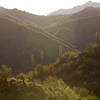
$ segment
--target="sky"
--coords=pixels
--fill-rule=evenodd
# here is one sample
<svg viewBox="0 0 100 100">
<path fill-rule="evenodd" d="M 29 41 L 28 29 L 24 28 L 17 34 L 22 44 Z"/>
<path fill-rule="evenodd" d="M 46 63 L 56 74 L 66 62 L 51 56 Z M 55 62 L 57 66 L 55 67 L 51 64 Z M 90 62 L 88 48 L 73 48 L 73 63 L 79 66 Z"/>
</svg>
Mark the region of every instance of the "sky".
<svg viewBox="0 0 100 100">
<path fill-rule="evenodd" d="M 87 0 L 0 0 L 0 6 L 2 6 L 6 8 L 12 9 L 13 8 L 18 8 L 18 9 L 26 11 L 34 14 L 41 15 L 46 15 L 50 13 L 59 9 L 67 9 L 71 8 L 75 6 L 84 4 L 84 3 L 89 1 Z M 100 2 L 100 0 L 88 0 L 90 1 L 96 2 Z"/>
</svg>

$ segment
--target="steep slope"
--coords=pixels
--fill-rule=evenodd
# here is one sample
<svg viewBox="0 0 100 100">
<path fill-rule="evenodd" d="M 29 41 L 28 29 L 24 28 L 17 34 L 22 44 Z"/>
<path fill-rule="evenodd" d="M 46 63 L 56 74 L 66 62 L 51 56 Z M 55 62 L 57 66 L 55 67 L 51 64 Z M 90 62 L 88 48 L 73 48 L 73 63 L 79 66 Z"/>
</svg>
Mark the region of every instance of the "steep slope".
<svg viewBox="0 0 100 100">
<path fill-rule="evenodd" d="M 67 53 L 60 58 L 59 61 L 57 61 L 54 65 L 55 70 L 53 74 L 54 75 L 56 75 L 61 78 L 68 84 L 72 86 L 76 86 L 85 87 L 91 91 L 93 93 L 100 97 L 100 66 L 99 68 L 100 64 L 100 47 L 99 47 L 96 45 L 91 45 L 86 48 L 86 49 L 81 52 L 71 52 Z"/>
<path fill-rule="evenodd" d="M 23 60 L 27 61 L 24 58 L 24 53 L 23 49 L 27 49 L 28 48 L 27 41 L 27 35 L 28 31 L 23 27 L 16 24 L 8 20 L 1 18 L 0 19 L 0 48 L 1 46 L 0 53 L 0 64 L 6 64 L 16 68 L 16 71 L 20 68 L 21 71 L 23 66 L 22 64 Z M 26 66 L 29 62 L 25 62 Z M 16 67 L 17 64 L 19 68 Z M 26 51 L 25 52 L 26 54 Z"/>
<path fill-rule="evenodd" d="M 10 21 L 15 21 L 17 23 L 27 25 L 34 25 L 38 27 L 44 27 L 51 24 L 55 25 L 59 23 L 59 25 L 62 20 L 64 23 L 64 19 L 68 19 L 66 18 L 70 16 L 65 16 L 67 17 L 63 16 L 40 16 L 28 13 L 28 12 L 23 11 L 16 9 L 9 9 L 1 7 L 0 8 L 0 14 L 1 16 L 6 18 L 7 19 L 12 20 Z"/>
<path fill-rule="evenodd" d="M 61 57 L 57 59 L 57 61 L 48 66 L 49 67 L 39 65 L 35 68 L 33 72 L 34 78 L 43 79 L 45 80 L 48 76 L 52 76 L 52 77 L 56 76 L 56 78 L 62 79 L 62 80 L 67 83 L 66 84 L 70 85 L 70 87 L 74 87 L 75 90 L 75 87 L 88 88 L 86 89 L 90 90 L 90 94 L 94 94 L 100 98 L 100 44 L 93 44 L 95 45 L 90 45 L 86 47 L 83 51 L 79 52 L 68 52 L 64 53 Z M 94 99 L 89 99 L 92 100 L 96 100 Z M 82 91 L 81 93 L 84 95 Z M 37 73 L 37 74 L 34 73 L 38 72 Z M 76 90 L 79 91 L 81 90 Z M 85 90 L 84 92 L 86 92 Z"/>
<path fill-rule="evenodd" d="M 63 49 L 63 53 L 66 50 L 77 50 L 75 49 L 82 50 L 87 44 L 91 43 L 94 43 L 95 41 L 95 33 L 100 31 L 100 10 L 99 8 L 95 8 L 89 7 L 78 13 L 71 15 L 50 16 L 39 16 L 30 14 L 26 12 L 21 11 L 14 9 L 16 10 L 9 10 L 4 8 L 0 8 L 0 35 L 1 41 L 0 39 L 1 52 L 0 56 L 1 61 L 0 64 L 8 64 L 12 67 L 17 68 L 14 66 L 21 67 L 20 70 L 20 71 L 26 68 L 30 69 L 32 65 L 31 59 L 32 57 L 30 56 L 34 55 L 36 59 L 36 63 L 40 63 L 40 51 L 43 49 L 45 52 L 45 64 L 47 64 L 54 61 L 58 56 L 59 49 L 58 51 L 59 44 L 60 45 L 61 45 Z M 19 71 L 19 67 L 17 70 Z"/>
<path fill-rule="evenodd" d="M 87 45 L 85 44 L 94 43 L 95 41 L 95 34 L 96 32 L 100 32 L 100 10 L 99 8 L 95 8 L 89 7 L 80 12 L 72 15 L 64 22 L 53 27 L 46 28 L 47 31 L 51 32 L 51 33 L 56 35 L 56 36 L 61 38 L 66 41 L 70 41 L 71 43 L 71 41 L 76 44 L 79 49 L 81 49 L 85 47 Z"/>
<path fill-rule="evenodd" d="M 43 63 L 47 64 L 55 60 L 58 55 L 58 48 L 60 44 L 60 43 L 50 37 L 46 36 L 44 31 L 40 29 L 33 26 L 22 26 L 12 21 L 10 21 L 4 18 L 0 18 L 0 48 L 1 46 L 0 53 L 0 64 L 6 64 L 10 66 L 17 72 L 21 72 L 26 70 L 26 71 L 30 70 L 31 67 L 32 69 L 32 58 L 31 60 L 32 55 L 34 55 L 36 60 L 35 63 L 41 63 L 40 57 L 41 53 L 40 55 L 41 50 L 44 50 L 45 52 L 45 62 Z"/>
<path fill-rule="evenodd" d="M 8 16 L 8 20 L 10 16 L 12 19 L 9 20 L 12 20 L 18 23 L 23 24 L 33 24 L 34 26 L 35 22 L 34 23 L 35 20 L 38 21 L 36 20 L 39 16 L 31 14 L 27 12 L 16 9 L 9 9 L 1 7 L 0 8 L 0 13 L 2 13 L 4 15 Z M 7 18 L 7 17 L 6 16 L 6 18 Z"/>
<path fill-rule="evenodd" d="M 83 10 L 88 7 L 100 8 L 100 3 L 92 2 L 93 1 L 88 1 L 88 2 L 82 5 L 80 5 L 70 9 L 61 9 L 57 11 L 55 11 L 49 14 L 49 16 L 56 15 L 60 15 L 69 14 L 73 14 Z"/>
<path fill-rule="evenodd" d="M 49 36 L 50 38 L 54 37 L 59 38 L 62 42 L 63 40 L 65 44 L 69 42 L 74 45 L 81 49 L 84 48 L 87 43 L 95 42 L 94 41 L 93 37 L 94 38 L 96 30 L 97 31 L 99 31 L 99 18 L 100 10 L 99 8 L 95 8 L 89 7 L 83 10 L 78 13 L 71 15 L 48 16 L 39 16 L 35 15 L 22 11 L 15 9 L 6 9 L 1 7 L 0 10 L 0 14 L 2 17 L 10 20 L 23 25 L 33 25 L 41 29 L 42 30 L 46 31 L 46 34 L 47 36 L 49 31 Z M 87 32 L 85 33 L 83 33 L 83 30 L 87 30 Z M 84 39 L 80 39 L 82 35 Z M 88 28 L 87 26 L 89 24 L 89 26 Z M 90 34 L 87 36 L 85 35 Z M 91 27 L 92 29 L 92 30 L 90 29 Z M 91 24 L 88 23 L 93 23 Z M 90 35 L 91 34 L 93 35 Z M 51 36 L 52 35 L 54 36 Z"/>
</svg>

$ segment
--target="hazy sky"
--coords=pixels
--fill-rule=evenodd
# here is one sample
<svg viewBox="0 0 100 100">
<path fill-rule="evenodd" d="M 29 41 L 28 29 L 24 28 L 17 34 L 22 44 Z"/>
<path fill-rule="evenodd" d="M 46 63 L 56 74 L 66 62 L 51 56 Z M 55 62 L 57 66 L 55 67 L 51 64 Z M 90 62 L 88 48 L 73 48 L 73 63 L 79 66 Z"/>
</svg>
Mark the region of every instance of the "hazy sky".
<svg viewBox="0 0 100 100">
<path fill-rule="evenodd" d="M 0 6 L 2 6 L 8 8 L 18 8 L 18 9 L 27 11 L 35 14 L 42 15 L 46 15 L 51 12 L 62 8 L 63 9 L 68 9 L 73 7 L 74 6 L 84 4 L 86 2 L 88 2 L 88 0 L 0 0 Z M 90 0 L 96 2 L 100 2 L 100 0 Z"/>
</svg>

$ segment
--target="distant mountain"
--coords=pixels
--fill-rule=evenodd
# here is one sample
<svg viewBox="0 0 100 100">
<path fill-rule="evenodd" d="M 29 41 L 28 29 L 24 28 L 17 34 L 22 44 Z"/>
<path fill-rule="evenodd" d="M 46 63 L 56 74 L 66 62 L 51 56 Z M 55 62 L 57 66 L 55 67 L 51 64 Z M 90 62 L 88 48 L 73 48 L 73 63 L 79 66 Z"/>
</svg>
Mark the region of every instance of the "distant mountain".
<svg viewBox="0 0 100 100">
<path fill-rule="evenodd" d="M 69 14 L 73 14 L 83 10 L 88 7 L 100 8 L 98 7 L 100 7 L 100 3 L 92 2 L 93 1 L 88 1 L 88 2 L 82 5 L 80 5 L 70 9 L 61 9 L 53 12 L 49 14 L 50 16 L 53 15 L 60 15 Z"/>
</svg>

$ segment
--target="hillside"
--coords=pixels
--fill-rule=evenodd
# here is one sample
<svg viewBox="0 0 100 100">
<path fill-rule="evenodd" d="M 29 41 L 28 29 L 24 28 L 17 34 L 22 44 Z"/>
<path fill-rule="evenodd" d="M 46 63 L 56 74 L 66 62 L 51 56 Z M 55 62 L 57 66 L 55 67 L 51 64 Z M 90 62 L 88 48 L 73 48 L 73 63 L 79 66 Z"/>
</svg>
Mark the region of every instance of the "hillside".
<svg viewBox="0 0 100 100">
<path fill-rule="evenodd" d="M 66 53 L 57 63 L 58 66 L 54 65 L 56 67 L 56 71 L 55 74 L 59 77 L 63 78 L 63 79 L 66 83 L 71 85 L 74 86 L 78 86 L 85 87 L 90 90 L 94 93 L 100 97 L 100 82 L 99 78 L 100 72 L 100 66 L 99 68 L 100 64 L 99 62 L 100 60 L 100 47 L 97 47 L 96 45 L 93 45 L 89 46 L 83 51 L 81 53 L 77 52 L 76 53 L 74 52 Z"/>
<path fill-rule="evenodd" d="M 67 47 L 69 48 L 69 46 L 67 46 L 65 42 L 59 38 L 51 34 L 42 28 L 42 26 L 44 26 L 48 24 L 49 22 L 52 23 L 53 23 L 54 20 L 57 21 L 56 17 L 51 17 L 48 21 L 49 17 L 46 18 L 46 16 L 39 16 L 30 14 L 26 12 L 25 12 L 15 9 L 12 10 L 4 8 L 1 7 L 0 10 L 0 22 L 1 20 L 0 27 L 1 25 L 0 29 L 1 35 L 0 33 L 1 40 L 0 45 L 2 48 L 1 53 L 0 51 L 1 59 L 0 64 L 5 64 L 12 67 L 14 70 L 14 72 L 20 72 L 24 70 L 22 69 L 26 69 L 23 71 L 25 72 L 31 69 L 32 67 L 32 54 L 35 58 L 35 64 L 40 63 L 41 63 L 41 51 L 42 49 L 45 53 L 45 59 L 44 63 L 47 64 L 48 64 L 51 62 L 55 61 L 55 60 L 59 55 L 59 45 L 62 45 L 63 49 L 63 53 L 65 51 L 65 47 Z M 44 19 L 42 22 L 45 20 L 45 22 L 41 25 L 41 19 Z M 57 17 L 60 18 L 60 17 L 61 16 Z M 5 49 L 6 48 L 8 49 Z M 30 67 L 27 67 L 28 66 Z"/>
<path fill-rule="evenodd" d="M 58 48 L 60 44 L 59 41 L 54 40 L 53 38 L 47 35 L 45 35 L 46 33 L 42 30 L 33 26 L 24 26 L 17 24 L 16 23 L 3 18 L 0 18 L 0 45 L 1 49 L 0 56 L 0 64 L 5 64 L 12 67 L 13 68 L 15 72 L 19 72 L 24 71 L 24 72 L 30 70 L 32 67 L 32 63 L 31 59 L 32 55 L 34 55 L 36 60 L 35 63 L 41 63 L 40 59 L 41 55 L 41 50 L 44 50 L 45 52 L 45 57 L 46 55 L 45 62 L 43 63 L 47 64 L 55 60 L 58 55 Z"/>
<path fill-rule="evenodd" d="M 100 32 L 100 9 L 98 8 L 89 7 L 83 10 L 78 13 L 70 15 L 44 16 L 39 16 L 31 14 L 27 12 L 22 11 L 15 9 L 8 9 L 0 7 L 0 22 L 1 20 L 0 27 L 0 35 L 1 39 L 0 46 L 2 47 L 2 51 L 0 55 L 1 62 L 0 63 L 2 64 L 6 64 L 10 66 L 19 72 L 25 68 L 25 71 L 32 68 L 32 64 L 31 57 L 33 54 L 36 60 L 34 64 L 41 63 L 40 57 L 41 53 L 40 55 L 41 50 L 45 51 L 45 64 L 49 64 L 54 61 L 59 55 L 59 46 L 61 45 L 63 54 L 65 51 L 72 50 L 70 51 L 79 50 L 83 50 L 83 49 L 87 44 L 96 42 L 95 41 L 95 34 L 96 32 Z M 19 67 L 17 70 L 16 68 L 19 66 Z M 9 60 L 9 56 L 11 56 L 10 58 Z M 29 66 L 28 68 L 26 67 Z M 13 47 L 13 51 L 12 49 Z M 19 51 L 18 49 L 19 47 Z M 16 55 L 16 59 L 15 57 Z"/>
<path fill-rule="evenodd" d="M 73 42 L 73 43 L 77 45 L 77 48 L 81 49 L 85 47 L 87 45 L 85 44 L 94 43 L 95 41 L 95 34 L 96 32 L 100 32 L 100 26 L 99 28 L 100 22 L 100 10 L 99 8 L 95 8 L 89 7 L 80 12 L 72 15 L 70 15 L 70 17 L 65 20 L 67 21 L 60 23 L 62 24 L 58 24 L 52 27 L 47 27 L 46 30 L 52 33 L 53 34 L 54 34 L 58 37 L 59 37 L 64 40 L 67 41 Z"/>
<path fill-rule="evenodd" d="M 31 72 L 27 74 L 21 73 L 16 75 L 16 77 L 12 76 L 11 71 L 12 73 L 12 69 L 7 67 L 8 66 L 2 65 L 0 69 L 0 99 L 5 100 L 34 100 L 32 99 L 39 100 L 99 100 L 99 98 L 93 94 L 90 93 L 88 89 L 79 87 L 71 87 L 66 84 L 62 79 L 57 79 L 59 78 L 49 76 L 49 77 L 44 80 L 34 79 Z"/>
<path fill-rule="evenodd" d="M 1 17 L 3 17 L 10 20 L 20 24 L 29 25 L 34 25 L 38 27 L 44 27 L 48 25 L 49 24 L 54 24 L 52 23 L 56 24 L 56 21 L 57 23 L 58 21 L 60 24 L 61 20 L 60 23 L 59 21 L 60 18 L 60 20 L 63 19 L 64 19 L 68 16 L 64 17 L 66 16 L 40 16 L 36 15 L 23 11 L 16 9 L 9 9 L 1 7 L 0 8 L 0 13 Z"/>
<path fill-rule="evenodd" d="M 88 89 L 88 91 L 89 89 L 91 94 L 94 94 L 100 97 L 100 47 L 96 44 L 92 45 L 90 45 L 85 48 L 82 52 L 67 52 L 64 54 L 53 63 L 47 67 L 45 66 L 37 65 L 33 72 L 33 77 L 37 79 L 37 78 L 41 80 L 45 80 L 48 76 L 56 77 L 55 76 L 59 79 L 61 79 L 67 84 L 71 87 L 79 87 L 84 88 L 84 87 Z M 90 100 L 92 100 L 91 98 Z M 93 100 L 95 100 L 94 98 Z"/>
<path fill-rule="evenodd" d="M 82 6 L 76 7 L 77 10 L 71 9 L 73 14 L 69 14 L 49 16 L 42 16 L 36 15 L 23 11 L 16 9 L 8 9 L 1 7 L 0 8 L 0 65 L 0 100 L 58 100 L 100 100 L 100 40 L 100 34 L 99 36 L 100 30 L 100 8 L 98 8 L 100 4 L 91 2 L 89 2 Z M 78 10 L 83 9 L 80 11 Z"/>
</svg>

